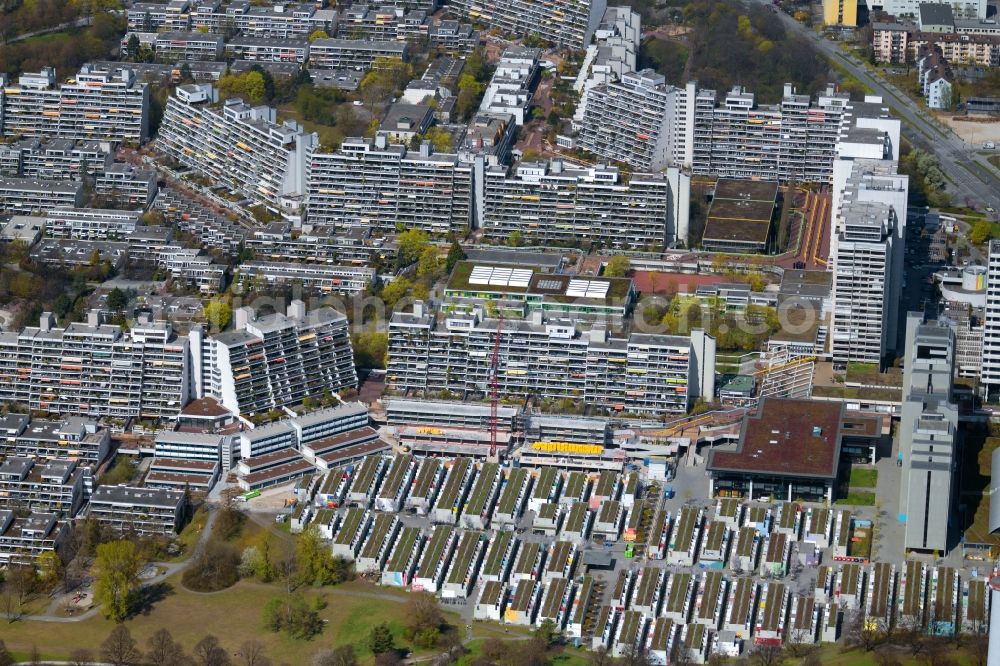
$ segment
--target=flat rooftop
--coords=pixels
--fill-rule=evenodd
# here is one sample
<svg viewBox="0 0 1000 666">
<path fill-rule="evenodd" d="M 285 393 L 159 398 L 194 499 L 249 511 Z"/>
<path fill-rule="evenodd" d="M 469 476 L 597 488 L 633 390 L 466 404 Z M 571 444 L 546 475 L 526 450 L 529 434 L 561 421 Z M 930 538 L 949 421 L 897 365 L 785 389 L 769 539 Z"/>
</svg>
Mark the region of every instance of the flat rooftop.
<svg viewBox="0 0 1000 666">
<path fill-rule="evenodd" d="M 710 472 L 737 472 L 754 474 L 831 479 L 836 478 L 840 449 L 841 424 L 844 410 L 843 404 L 809 400 L 787 400 L 770 398 L 762 400 L 756 412 L 748 414 L 744 419 L 736 450 L 715 450 L 710 452 L 707 467 Z"/>
</svg>

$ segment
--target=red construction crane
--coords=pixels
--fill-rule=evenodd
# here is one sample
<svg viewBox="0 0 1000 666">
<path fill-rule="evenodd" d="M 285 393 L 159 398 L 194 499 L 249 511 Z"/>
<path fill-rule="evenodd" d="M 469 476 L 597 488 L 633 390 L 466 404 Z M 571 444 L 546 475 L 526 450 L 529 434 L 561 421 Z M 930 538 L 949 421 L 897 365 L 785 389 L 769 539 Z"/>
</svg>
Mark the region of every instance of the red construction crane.
<svg viewBox="0 0 1000 666">
<path fill-rule="evenodd" d="M 490 459 L 494 461 L 497 457 L 498 402 L 499 398 L 498 386 L 499 376 L 499 356 L 503 322 L 503 307 L 498 305 L 497 327 L 492 354 L 489 382 L 490 398 Z"/>
</svg>

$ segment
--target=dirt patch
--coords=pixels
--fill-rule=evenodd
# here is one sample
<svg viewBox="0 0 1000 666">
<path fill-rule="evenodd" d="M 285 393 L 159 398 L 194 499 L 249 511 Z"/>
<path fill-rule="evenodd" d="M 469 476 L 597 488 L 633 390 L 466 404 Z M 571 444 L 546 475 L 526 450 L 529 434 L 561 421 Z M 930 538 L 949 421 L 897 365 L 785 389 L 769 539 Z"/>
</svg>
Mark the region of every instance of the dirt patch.
<svg viewBox="0 0 1000 666">
<path fill-rule="evenodd" d="M 977 147 L 986 142 L 1000 142 L 1000 121 L 993 120 L 983 121 L 975 121 L 960 119 L 950 116 L 938 116 L 942 121 L 950 127 L 961 139 L 972 144 Z"/>
</svg>

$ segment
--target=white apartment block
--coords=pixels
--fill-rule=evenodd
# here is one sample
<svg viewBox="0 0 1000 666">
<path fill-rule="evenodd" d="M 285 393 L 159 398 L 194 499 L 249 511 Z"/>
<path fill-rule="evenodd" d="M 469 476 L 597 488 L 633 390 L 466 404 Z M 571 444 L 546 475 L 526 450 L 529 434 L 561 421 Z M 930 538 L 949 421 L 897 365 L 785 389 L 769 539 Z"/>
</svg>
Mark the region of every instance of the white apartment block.
<svg viewBox="0 0 1000 666">
<path fill-rule="evenodd" d="M 362 40 L 328 38 L 313 40 L 309 46 L 309 63 L 311 68 L 324 69 L 342 69 L 369 70 L 375 65 L 377 60 L 384 58 L 405 61 L 408 57 L 408 48 L 405 42 L 392 41 L 378 42 Z"/>
<path fill-rule="evenodd" d="M 408 150 L 405 145 L 389 143 L 385 134 L 380 133 L 373 139 L 352 137 L 345 139 L 340 149 L 330 153 L 315 153 L 310 157 L 308 218 L 312 224 L 337 227 L 375 228 L 387 232 L 394 231 L 397 224 L 437 234 L 460 233 L 469 227 L 471 220 L 473 165 L 461 159 L 458 154 L 432 153 L 429 142 L 424 142 L 418 150 Z"/>
<path fill-rule="evenodd" d="M 356 294 L 370 287 L 374 281 L 376 274 L 374 268 L 362 266 L 299 263 L 255 260 L 244 262 L 239 265 L 237 279 L 244 283 L 253 282 L 259 280 L 268 285 L 285 284 L 300 285 L 303 289 L 327 294 L 332 293 Z"/>
<path fill-rule="evenodd" d="M 153 45 L 156 55 L 161 61 L 171 62 L 178 61 L 217 61 L 222 58 L 224 47 L 223 35 L 207 33 L 184 31 L 172 31 L 155 34 Z M 127 43 L 128 36 L 123 40 Z"/>
<path fill-rule="evenodd" d="M 80 206 L 83 202 L 83 186 L 80 181 L 62 180 L 46 180 L 31 178 L 18 178 L 0 177 L 0 211 L 12 214 L 23 214 L 35 211 L 44 212 L 54 208 Z"/>
<path fill-rule="evenodd" d="M 804 182 L 826 182 L 830 180 L 845 109 L 850 105 L 849 95 L 829 89 L 812 104 L 807 95 L 798 95 L 790 84 L 786 84 L 782 101 L 777 105 L 757 105 L 754 93 L 736 87 L 719 100 L 715 90 L 698 90 L 694 104 L 692 155 L 691 164 L 695 174 L 716 174 L 722 177 Z"/>
<path fill-rule="evenodd" d="M 1000 241 L 992 240 L 989 244 L 987 275 L 987 293 L 984 322 L 982 360 L 982 366 L 980 380 L 987 388 L 987 395 L 991 394 L 1000 383 Z"/>
<path fill-rule="evenodd" d="M 334 392 L 358 385 L 346 316 L 326 306 L 307 313 L 302 301 L 291 301 L 286 314 L 278 313 L 258 318 L 251 308 L 240 308 L 234 313 L 235 329 L 206 338 L 201 330 L 190 332 L 196 397 L 211 395 L 233 413 L 253 413 L 301 403 L 306 396 L 320 396 L 326 391 Z"/>
<path fill-rule="evenodd" d="M 209 84 L 192 84 L 178 87 L 168 102 L 159 132 L 158 148 L 182 164 L 194 169 L 215 183 L 222 184 L 274 209 L 289 211 L 295 216 L 306 195 L 306 170 L 308 155 L 317 143 L 316 133 L 307 134 L 293 121 L 276 124 L 276 109 L 264 106 L 252 107 L 237 99 L 229 99 L 219 107 L 217 91 Z"/>
<path fill-rule="evenodd" d="M 582 49 L 588 45 L 607 8 L 607 0 L 555 0 L 543 3 L 536 0 L 453 0 L 448 6 L 450 10 L 465 19 L 503 32 L 520 36 L 534 35 L 560 46 Z"/>
<path fill-rule="evenodd" d="M 55 137 L 140 143 L 148 137 L 149 104 L 149 89 L 147 84 L 138 81 L 133 71 L 126 68 L 100 68 L 84 65 L 76 76 L 61 84 L 56 84 L 54 68 L 44 67 L 41 72 L 24 74 L 19 77 L 17 85 L 9 85 L 5 76 L 0 73 L 0 136 Z"/>
<path fill-rule="evenodd" d="M 32 512 L 27 517 L 17 517 L 14 511 L 0 508 L 0 565 L 18 564 L 27 565 L 34 565 L 42 553 L 48 551 L 58 551 L 70 533 L 69 522 L 59 519 L 55 513 Z"/>
<path fill-rule="evenodd" d="M 641 16 L 628 7 L 609 7 L 595 32 L 592 43 L 586 46 L 587 51 L 573 89 L 581 96 L 573 117 L 574 127 L 582 120 L 586 112 L 589 99 L 589 91 L 597 85 L 606 84 L 623 77 L 626 73 L 637 71 L 637 59 L 641 38 Z"/>
<path fill-rule="evenodd" d="M 150 204 L 155 196 L 157 189 L 157 180 L 155 171 L 138 169 L 127 163 L 117 163 L 110 166 L 95 178 L 94 188 L 97 193 L 109 196 L 123 204 L 133 205 L 144 208 Z"/>
<path fill-rule="evenodd" d="M 265 62 L 286 62 L 303 64 L 306 60 L 309 52 L 309 43 L 305 40 L 296 40 L 250 37 L 240 37 L 230 40 L 225 46 L 226 58 Z"/>
<path fill-rule="evenodd" d="M 616 167 L 602 166 L 584 168 L 569 166 L 559 159 L 546 162 L 523 162 L 512 168 L 498 165 L 486 167 L 482 189 L 483 197 L 477 204 L 485 234 L 493 239 L 504 240 L 517 230 L 533 243 L 576 243 L 588 241 L 608 247 L 655 250 L 687 239 L 691 177 L 674 167 L 662 173 L 634 173 L 627 179 Z"/>
<path fill-rule="evenodd" d="M 500 392 L 505 395 L 536 395 L 553 399 L 572 398 L 613 410 L 649 414 L 684 413 L 694 400 L 713 388 L 715 340 L 698 330 L 689 337 L 634 333 L 624 338 L 614 338 L 602 329 L 581 330 L 571 319 L 545 319 L 538 312 L 529 320 L 505 320 L 501 335 L 498 379 Z M 436 316 L 417 304 L 412 313 L 394 313 L 389 326 L 389 361 L 386 376 L 387 386 L 396 390 L 439 390 L 481 392 L 488 384 L 492 351 L 497 330 L 497 320 L 485 318 L 481 310 L 469 315 Z"/>
<path fill-rule="evenodd" d="M 899 121 L 861 115 L 844 133 L 837 147 L 838 157 L 833 163 L 830 266 L 834 274 L 833 346 L 833 361 L 840 363 L 852 361 L 877 362 L 888 352 L 896 350 L 898 334 L 898 294 L 902 288 L 908 184 L 908 176 L 898 173 Z M 883 331 L 876 336 L 876 327 Z"/>
<path fill-rule="evenodd" d="M 604 159 L 621 161 L 638 170 L 655 172 L 664 169 L 668 164 L 690 166 L 688 154 L 691 141 L 685 119 L 692 114 L 695 95 L 695 83 L 691 82 L 684 89 L 668 85 L 662 75 L 648 69 L 640 72 L 626 72 L 621 77 L 590 89 L 587 95 L 587 106 L 579 124 L 578 147 L 593 153 Z"/>
<path fill-rule="evenodd" d="M 169 244 L 160 248 L 155 257 L 154 262 L 168 271 L 176 282 L 185 283 L 196 288 L 203 294 L 209 295 L 214 294 L 221 290 L 224 284 L 226 267 L 222 264 L 215 263 L 212 256 L 205 254 L 201 254 L 201 250 L 196 248 L 187 248 L 177 245 Z"/>
<path fill-rule="evenodd" d="M 883 0 L 880 4 L 883 12 L 898 17 L 910 17 L 915 18 L 919 16 L 921 4 L 941 4 L 951 6 L 956 17 L 961 17 L 969 19 L 976 19 L 981 21 L 986 19 L 989 4 L 987 0 Z"/>
<path fill-rule="evenodd" d="M 60 138 L 40 139 L 36 137 L 24 139 L 8 144 L 0 145 L 0 175 L 55 180 L 62 179 L 79 180 L 83 174 L 98 176 L 113 164 L 113 157 L 110 143 L 98 141 L 80 141 Z"/>
<path fill-rule="evenodd" d="M 110 452 L 110 431 L 106 428 L 99 427 L 96 420 L 73 416 L 67 417 L 60 421 L 33 420 L 27 415 L 11 413 L 0 418 L 0 454 L 50 460 L 68 458 L 94 464 L 102 462 Z"/>
<path fill-rule="evenodd" d="M 141 214 L 140 210 L 127 211 L 110 209 L 74 208 L 53 208 L 46 213 L 44 220 L 46 235 L 51 237 L 93 240 L 112 240 L 126 237 L 134 232 L 139 224 Z"/>
<path fill-rule="evenodd" d="M 98 486 L 91 496 L 87 511 L 87 516 L 97 520 L 101 525 L 111 529 L 120 534 L 155 535 L 171 536 L 177 532 L 181 526 L 184 506 L 184 490 L 123 486 Z"/>
<path fill-rule="evenodd" d="M 842 207 L 843 229 L 838 235 L 837 253 L 831 257 L 834 276 L 833 283 L 834 307 L 832 333 L 832 357 L 835 364 L 844 364 L 854 362 L 881 364 L 884 356 L 890 347 L 889 328 L 890 301 L 900 292 L 892 282 L 891 267 L 893 255 L 896 250 L 894 238 L 898 221 L 895 210 L 883 202 L 851 202 Z"/>
<path fill-rule="evenodd" d="M 5 508 L 13 509 L 51 512 L 68 517 L 73 517 L 81 506 L 91 485 L 90 468 L 82 465 L 76 459 L 64 458 L 41 462 L 31 457 L 10 456 L 0 464 L 0 495 L 3 499 Z"/>
<path fill-rule="evenodd" d="M 248 36 L 286 39 L 306 37 L 316 30 L 322 30 L 331 34 L 336 24 L 336 10 L 318 8 L 315 2 L 299 3 L 276 2 L 261 6 L 253 5 L 246 0 L 237 0 L 223 4 L 220 0 L 173 0 L 167 3 L 135 3 L 129 7 L 127 15 L 129 30 L 146 32 L 185 31 L 205 29 L 209 32 L 221 34 L 231 32 Z"/>
<path fill-rule="evenodd" d="M 186 401 L 188 394 L 187 339 L 174 335 L 169 323 L 139 323 L 126 333 L 117 326 L 99 324 L 94 312 L 87 323 L 73 323 L 64 328 L 56 328 L 53 314 L 43 313 L 38 326 L 0 334 L 0 400 L 27 405 L 31 410 L 104 417 L 173 418 Z"/>
<path fill-rule="evenodd" d="M 517 125 L 523 125 L 534 95 L 534 89 L 539 79 L 541 50 L 534 48 L 517 48 L 505 50 L 484 93 L 480 108 L 480 112 L 512 114 Z"/>
</svg>

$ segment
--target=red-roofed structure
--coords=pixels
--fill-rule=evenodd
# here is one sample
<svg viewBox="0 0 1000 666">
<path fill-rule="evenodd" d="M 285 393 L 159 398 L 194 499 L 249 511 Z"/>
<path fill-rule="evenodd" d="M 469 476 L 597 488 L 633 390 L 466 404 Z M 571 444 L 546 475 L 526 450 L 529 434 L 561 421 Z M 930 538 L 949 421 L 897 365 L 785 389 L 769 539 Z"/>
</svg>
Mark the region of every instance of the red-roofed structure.
<svg viewBox="0 0 1000 666">
<path fill-rule="evenodd" d="M 770 399 L 761 400 L 756 411 L 745 415 L 736 449 L 728 447 L 710 451 L 707 468 L 712 479 L 713 492 L 723 496 L 749 497 L 753 499 L 768 497 L 772 500 L 832 500 L 841 456 L 845 408 L 842 403 L 810 400 Z"/>
</svg>

